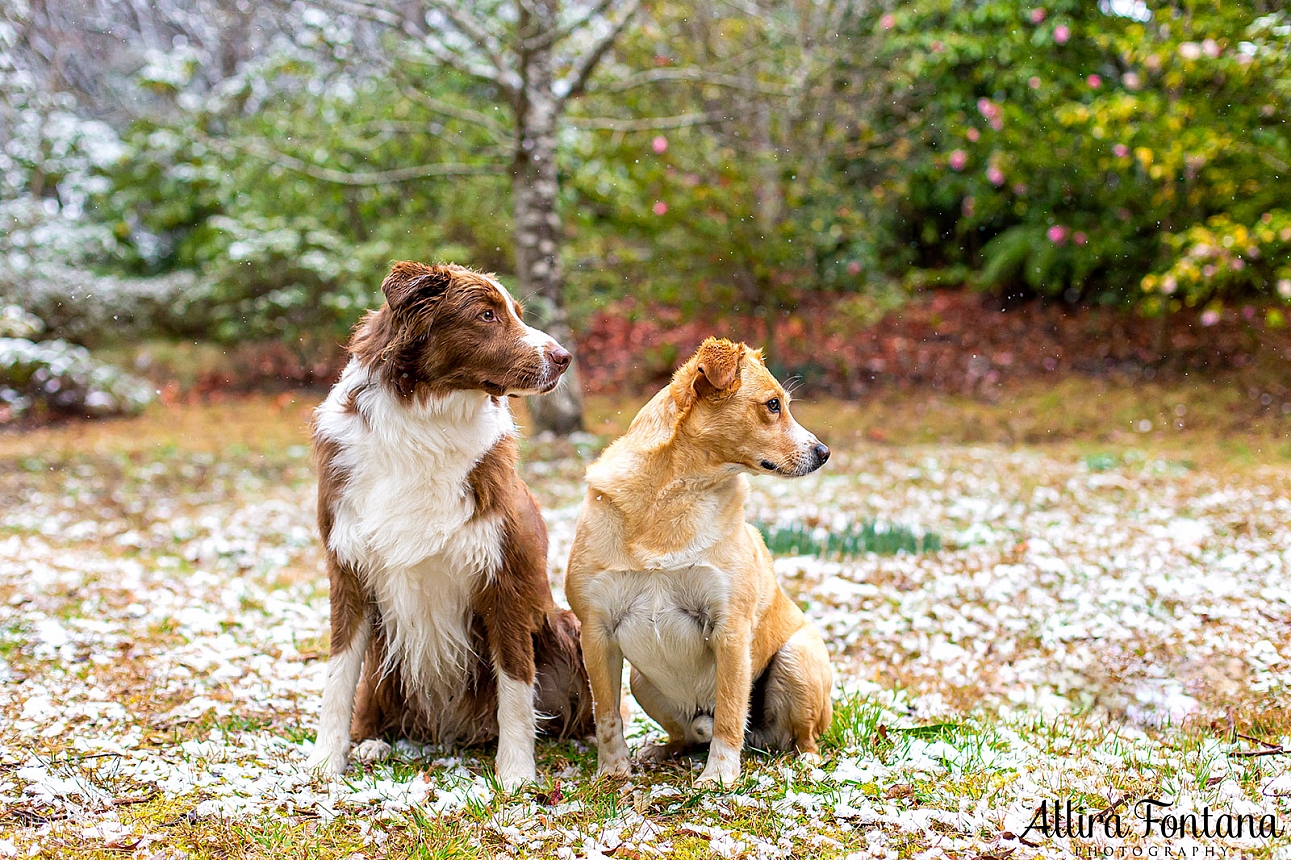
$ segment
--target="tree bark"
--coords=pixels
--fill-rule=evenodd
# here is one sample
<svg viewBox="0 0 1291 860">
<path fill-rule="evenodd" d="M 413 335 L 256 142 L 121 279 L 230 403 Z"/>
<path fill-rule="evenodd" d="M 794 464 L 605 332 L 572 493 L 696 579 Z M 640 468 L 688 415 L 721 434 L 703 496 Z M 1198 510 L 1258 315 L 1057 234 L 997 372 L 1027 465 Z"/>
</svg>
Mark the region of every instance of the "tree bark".
<svg viewBox="0 0 1291 860">
<path fill-rule="evenodd" d="M 551 47 L 536 47 L 521 53 L 521 85 L 515 98 L 516 147 L 513 165 L 514 238 L 516 249 L 516 268 L 522 295 L 539 297 L 538 324 L 575 356 L 559 387 L 550 394 L 529 398 L 529 410 L 536 429 L 565 435 L 584 429 L 577 357 L 562 296 L 563 281 L 559 258 L 561 223 L 557 210 L 558 184 L 556 161 L 556 127 L 562 105 L 553 88 Z M 540 2 L 518 4 L 521 11 L 520 30 L 522 41 L 532 33 L 544 32 L 557 25 L 553 3 Z"/>
</svg>

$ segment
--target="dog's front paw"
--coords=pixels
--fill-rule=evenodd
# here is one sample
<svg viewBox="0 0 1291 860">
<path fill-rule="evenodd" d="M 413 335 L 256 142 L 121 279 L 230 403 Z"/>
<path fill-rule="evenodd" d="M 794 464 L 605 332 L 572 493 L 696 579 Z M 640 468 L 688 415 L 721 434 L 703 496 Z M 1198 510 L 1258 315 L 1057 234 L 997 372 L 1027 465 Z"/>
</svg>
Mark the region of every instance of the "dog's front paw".
<svg viewBox="0 0 1291 860">
<path fill-rule="evenodd" d="M 341 776 L 345 771 L 348 763 L 347 756 L 349 742 L 347 738 L 343 744 L 330 744 L 322 743 L 316 744 L 313 752 L 308 760 L 307 765 L 309 770 L 322 776 L 333 777 Z"/>
<path fill-rule="evenodd" d="M 738 765 L 734 767 L 725 767 L 715 766 L 710 762 L 696 780 L 696 784 L 709 787 L 731 786 L 738 780 L 740 773 Z"/>
<path fill-rule="evenodd" d="M 711 785 L 715 784 L 727 786 L 733 785 L 738 779 L 740 774 L 740 749 L 736 746 L 729 746 L 715 740 L 710 749 L 707 764 L 697 781 L 699 785 Z"/>
<path fill-rule="evenodd" d="M 608 777 L 623 778 L 631 775 L 631 765 L 625 750 L 612 754 L 598 753 L 597 777 Z"/>
<path fill-rule="evenodd" d="M 388 757 L 392 751 L 391 745 L 383 740 L 379 739 L 366 739 L 356 745 L 352 754 L 355 761 L 367 764 L 376 763 Z"/>
<path fill-rule="evenodd" d="M 519 757 L 512 761 L 503 761 L 500 755 L 497 765 L 497 775 L 498 781 L 504 791 L 511 794 L 527 784 L 531 784 L 537 781 L 536 767 L 532 758 L 523 759 Z"/>
</svg>

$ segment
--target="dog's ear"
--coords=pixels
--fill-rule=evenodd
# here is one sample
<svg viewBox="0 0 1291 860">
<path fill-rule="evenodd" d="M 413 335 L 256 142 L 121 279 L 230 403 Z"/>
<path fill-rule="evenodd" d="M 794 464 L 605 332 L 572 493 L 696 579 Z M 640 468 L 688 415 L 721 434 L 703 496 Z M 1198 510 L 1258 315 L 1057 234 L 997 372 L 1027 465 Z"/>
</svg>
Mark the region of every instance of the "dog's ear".
<svg viewBox="0 0 1291 860">
<path fill-rule="evenodd" d="M 673 383 L 674 399 L 679 407 L 686 408 L 698 398 L 708 398 L 732 393 L 738 389 L 740 382 L 740 365 L 748 348 L 743 344 L 737 344 L 727 340 L 710 337 L 703 342 L 695 356 L 682 367 Z"/>
<path fill-rule="evenodd" d="M 432 304 L 444 294 L 451 282 L 453 276 L 448 267 L 438 265 L 432 266 L 410 261 L 401 261 L 394 263 L 381 288 L 393 313 L 399 316 L 408 316 Z"/>
</svg>

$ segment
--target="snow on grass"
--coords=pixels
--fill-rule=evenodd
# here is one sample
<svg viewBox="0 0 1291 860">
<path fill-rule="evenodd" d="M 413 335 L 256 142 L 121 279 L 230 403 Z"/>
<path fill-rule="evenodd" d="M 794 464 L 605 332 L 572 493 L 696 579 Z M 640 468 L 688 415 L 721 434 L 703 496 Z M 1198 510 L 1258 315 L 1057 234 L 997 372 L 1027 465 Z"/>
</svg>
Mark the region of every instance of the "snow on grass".
<svg viewBox="0 0 1291 860">
<path fill-rule="evenodd" d="M 1048 856 L 1111 846 L 1188 848 L 1189 840 L 1144 838 L 1138 825 L 1123 839 L 1022 836 L 1042 801 L 1067 801 L 1089 814 L 1151 796 L 1187 810 L 1277 815 L 1284 832 L 1291 824 L 1291 755 L 1243 755 L 1291 745 L 1291 552 L 1289 470 L 1205 471 L 1129 453 L 1106 462 L 1056 450 L 862 448 L 838 455 L 822 473 L 794 481 L 757 480 L 751 517 L 823 530 L 871 520 L 942 537 L 942 550 L 917 554 L 778 557 L 779 578 L 827 635 L 840 677 L 835 723 L 824 740 L 821 767 L 753 753 L 741 783 L 729 792 L 696 789 L 697 760 L 646 769 L 625 784 L 594 781 L 595 750 L 582 743 L 540 744 L 540 786 L 506 797 L 493 780 L 490 750 L 430 750 L 403 742 L 392 758 L 328 783 L 305 770 L 325 667 L 327 601 L 313 530 L 313 476 L 299 444 L 253 448 L 230 443 L 223 453 L 167 447 L 29 449 L 0 465 L 0 855 L 180 857 L 273 856 L 309 845 L 317 856 L 734 857 L 845 856 L 903 857 Z M 548 506 L 553 584 L 559 597 L 587 452 L 547 445 L 529 453 L 528 479 Z M 1291 857 L 1291 838 L 1196 840 L 1198 845 Z M 638 746 L 660 732 L 635 708 L 628 741 Z"/>
</svg>

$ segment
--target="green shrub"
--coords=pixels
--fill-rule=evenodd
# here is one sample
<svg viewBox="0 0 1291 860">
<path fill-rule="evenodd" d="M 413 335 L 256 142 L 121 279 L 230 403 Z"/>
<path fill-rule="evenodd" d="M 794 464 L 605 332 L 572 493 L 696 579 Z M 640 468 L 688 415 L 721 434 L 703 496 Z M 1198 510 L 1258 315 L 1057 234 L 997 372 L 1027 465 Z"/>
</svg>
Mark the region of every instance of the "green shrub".
<svg viewBox="0 0 1291 860">
<path fill-rule="evenodd" d="M 1230 297 L 1291 298 L 1289 242 L 1281 238 L 1291 191 L 1291 134 L 1284 119 L 1291 106 L 1291 14 L 1260 14 L 1267 4 L 1201 2 L 1126 4 L 1124 16 L 1083 0 L 916 1 L 875 8 L 855 21 L 854 38 L 880 34 L 882 49 L 876 61 L 856 57 L 844 70 L 852 76 L 868 69 L 880 107 L 862 136 L 858 159 L 839 166 L 871 203 L 880 258 L 898 276 L 909 265 L 921 270 L 967 266 L 981 287 L 1098 302 L 1143 301 L 1148 310 L 1172 309 Z"/>
<path fill-rule="evenodd" d="M 23 338 L 0 337 L 0 425 L 28 419 L 45 419 L 63 417 L 98 417 L 138 413 L 153 399 L 153 391 L 147 383 L 106 364 L 96 361 L 85 348 L 58 340 L 37 343 Z"/>
</svg>

